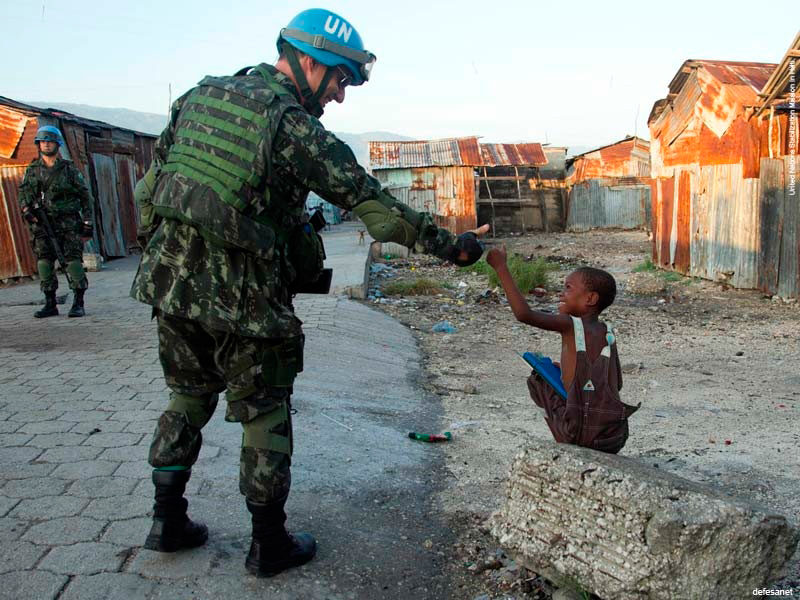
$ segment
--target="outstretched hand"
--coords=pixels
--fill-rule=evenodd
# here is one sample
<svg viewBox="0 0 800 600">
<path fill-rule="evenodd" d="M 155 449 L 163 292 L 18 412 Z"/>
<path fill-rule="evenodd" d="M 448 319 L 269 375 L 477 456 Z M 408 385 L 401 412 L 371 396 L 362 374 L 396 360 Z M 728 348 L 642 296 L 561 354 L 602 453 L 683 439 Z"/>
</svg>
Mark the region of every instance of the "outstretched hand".
<svg viewBox="0 0 800 600">
<path fill-rule="evenodd" d="M 496 270 L 502 266 L 507 264 L 507 251 L 505 245 L 500 245 L 502 246 L 491 248 L 487 254 L 486 261 L 492 268 Z"/>
</svg>

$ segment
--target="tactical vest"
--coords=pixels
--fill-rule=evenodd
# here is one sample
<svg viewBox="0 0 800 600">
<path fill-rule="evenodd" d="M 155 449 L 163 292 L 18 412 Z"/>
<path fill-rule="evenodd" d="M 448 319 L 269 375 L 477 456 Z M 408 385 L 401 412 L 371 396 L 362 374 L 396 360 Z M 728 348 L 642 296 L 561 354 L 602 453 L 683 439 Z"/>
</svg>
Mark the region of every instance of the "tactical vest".
<svg viewBox="0 0 800 600">
<path fill-rule="evenodd" d="M 255 68 L 260 78 L 254 82 L 254 77 L 207 77 L 188 95 L 176 121 L 173 141 L 153 198 L 154 211 L 162 217 L 178 220 L 194 226 L 211 242 L 217 245 L 241 249 L 268 259 L 272 257 L 276 236 L 281 237 L 272 219 L 254 214 L 256 201 L 262 207 L 270 204 L 269 189 L 264 183 L 269 177 L 271 148 L 280 120 L 287 109 L 299 105 L 292 94 L 277 82 L 262 64 Z M 266 172 L 257 168 L 257 155 L 266 156 Z"/>
</svg>

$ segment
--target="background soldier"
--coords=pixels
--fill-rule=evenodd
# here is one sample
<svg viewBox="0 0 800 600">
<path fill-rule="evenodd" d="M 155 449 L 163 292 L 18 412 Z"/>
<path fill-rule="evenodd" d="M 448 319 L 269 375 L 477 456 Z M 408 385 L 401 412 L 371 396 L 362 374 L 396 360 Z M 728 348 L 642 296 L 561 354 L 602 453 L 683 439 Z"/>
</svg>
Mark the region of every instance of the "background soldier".
<svg viewBox="0 0 800 600">
<path fill-rule="evenodd" d="M 66 269 L 69 286 L 73 291 L 73 304 L 68 314 L 69 317 L 84 317 L 84 293 L 88 286 L 88 281 L 82 264 L 83 240 L 92 237 L 92 197 L 82 175 L 72 162 L 59 157 L 59 149 L 64 143 L 60 130 L 53 126 L 44 126 L 38 129 L 35 141 L 39 151 L 39 157 L 32 161 L 26 171 L 18 194 L 23 216 L 28 224 L 31 235 L 31 246 L 36 257 L 41 289 L 45 293 L 46 302 L 43 308 L 34 313 L 36 319 L 58 315 L 56 296 L 58 281 L 55 271 L 55 262 L 58 257 L 62 269 Z"/>
<path fill-rule="evenodd" d="M 435 225 L 429 214 L 415 212 L 382 190 L 379 182 L 359 166 L 350 148 L 322 127 L 318 119 L 329 101 L 343 102 L 347 85 L 361 85 L 367 80 L 376 57 L 365 50 L 360 36 L 348 22 L 328 10 L 312 9 L 298 14 L 278 36 L 279 59 L 274 67 L 266 64 L 245 68 L 232 77 L 208 77 L 174 103 L 169 124 L 156 143 L 156 161 L 136 188 L 143 219 L 141 232 L 150 237 L 130 293 L 133 297 L 156 308 L 160 358 L 171 394 L 169 405 L 158 421 L 149 456 L 155 487 L 154 522 L 144 547 L 167 552 L 203 544 L 207 538 L 207 527 L 188 518 L 183 493 L 201 446 L 201 429 L 211 418 L 220 392 L 227 390 L 226 420 L 242 423 L 244 431 L 240 465 L 240 488 L 252 517 L 252 540 L 245 568 L 258 576 L 269 576 L 311 560 L 317 547 L 312 535 L 286 533 L 284 506 L 289 493 L 292 444 L 290 397 L 295 376 L 303 369 L 303 333 L 292 306 L 293 292 L 327 286 L 320 282 L 321 248 L 314 231 L 303 222 L 309 190 L 361 218 L 374 239 L 412 246 L 464 266 L 479 260 L 483 249 L 477 237 L 489 227 L 457 237 Z"/>
</svg>

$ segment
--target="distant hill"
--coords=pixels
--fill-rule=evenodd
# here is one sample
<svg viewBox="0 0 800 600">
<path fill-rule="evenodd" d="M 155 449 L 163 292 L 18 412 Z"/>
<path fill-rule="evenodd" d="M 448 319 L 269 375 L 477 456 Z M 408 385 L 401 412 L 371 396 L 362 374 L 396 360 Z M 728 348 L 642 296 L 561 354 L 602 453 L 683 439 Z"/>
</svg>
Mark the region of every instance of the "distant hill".
<svg viewBox="0 0 800 600">
<path fill-rule="evenodd" d="M 121 108 L 109 108 L 80 104 L 57 102 L 34 101 L 27 103 L 40 108 L 47 108 L 65 111 L 84 118 L 101 121 L 123 128 L 155 135 L 159 135 L 167 124 L 167 116 L 159 114 L 142 112 Z"/>
<path fill-rule="evenodd" d="M 353 152 L 359 164 L 366 168 L 369 168 L 369 154 L 368 141 L 408 141 L 416 138 L 413 138 L 389 132 L 379 132 L 369 132 L 357 134 L 341 132 L 334 132 L 335 135 L 349 146 Z"/>
<path fill-rule="evenodd" d="M 155 135 L 159 135 L 167 124 L 167 115 L 141 112 L 127 109 L 99 107 L 89 105 L 58 102 L 35 101 L 27 103 L 40 108 L 49 108 L 65 111 L 81 117 L 105 122 L 120 127 Z M 339 138 L 350 146 L 360 164 L 366 168 L 369 168 L 369 160 L 368 141 L 401 141 L 415 139 L 390 132 L 379 132 L 356 133 L 334 132 Z"/>
<path fill-rule="evenodd" d="M 27 102 L 41 108 L 51 108 L 66 111 L 85 118 L 102 121 L 120 127 L 155 135 L 160 134 L 167 122 L 167 116 L 159 114 L 140 112 L 122 108 L 114 108 L 98 107 L 89 105 L 58 102 L 40 102 Z M 414 138 L 390 132 L 379 131 L 360 133 L 334 132 L 340 139 L 349 145 L 360 164 L 369 169 L 369 160 L 368 141 L 408 141 Z M 605 144 L 595 145 L 577 145 L 569 147 L 568 156 L 574 156 L 601 146 Z"/>
</svg>

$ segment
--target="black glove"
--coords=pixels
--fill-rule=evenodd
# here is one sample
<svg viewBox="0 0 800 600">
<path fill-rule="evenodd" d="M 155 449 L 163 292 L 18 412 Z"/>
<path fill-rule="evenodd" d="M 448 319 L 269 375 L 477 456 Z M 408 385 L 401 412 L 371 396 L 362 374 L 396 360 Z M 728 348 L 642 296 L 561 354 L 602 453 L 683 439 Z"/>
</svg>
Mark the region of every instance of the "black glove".
<svg viewBox="0 0 800 600">
<path fill-rule="evenodd" d="M 479 240 L 476 234 L 472 232 L 467 232 L 458 236 L 456 243 L 449 253 L 448 260 L 459 266 L 468 266 L 473 264 L 481 258 L 484 250 L 484 246 Z M 462 259 L 462 252 L 466 253 L 466 258 Z"/>
<path fill-rule="evenodd" d="M 22 207 L 22 215 L 25 220 L 30 224 L 34 224 L 38 221 L 35 216 L 31 210 L 27 207 Z"/>
<path fill-rule="evenodd" d="M 88 221 L 84 221 L 81 226 L 80 231 L 80 237 L 85 238 L 93 238 L 93 224 Z"/>
</svg>

